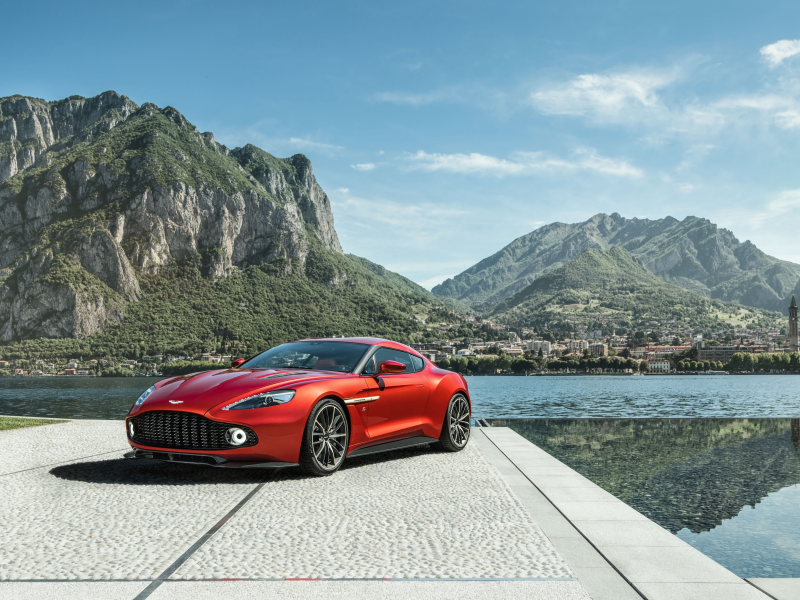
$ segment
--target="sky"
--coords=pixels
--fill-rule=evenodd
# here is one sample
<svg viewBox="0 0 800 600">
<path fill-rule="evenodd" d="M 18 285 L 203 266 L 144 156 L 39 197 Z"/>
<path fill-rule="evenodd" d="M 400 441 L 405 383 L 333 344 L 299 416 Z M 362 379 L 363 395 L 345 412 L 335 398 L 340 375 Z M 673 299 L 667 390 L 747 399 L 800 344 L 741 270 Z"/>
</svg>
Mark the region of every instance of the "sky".
<svg viewBox="0 0 800 600">
<path fill-rule="evenodd" d="M 800 2 L 635 2 L 629 1 L 585 2 L 310 2 L 38 2 L 34 11 L 29 4 L 0 0 L 5 51 L 0 56 L 0 97 L 19 94 L 53 100 L 114 90 L 137 102 L 175 107 L 200 129 L 231 148 L 252 143 L 281 158 L 302 152 L 311 159 L 316 177 L 331 199 L 336 228 L 345 252 L 361 255 L 430 288 L 494 253 L 518 237 L 552 221 L 579 222 L 601 212 L 651 219 L 702 216 L 776 257 L 800 263 L 800 167 Z"/>
</svg>

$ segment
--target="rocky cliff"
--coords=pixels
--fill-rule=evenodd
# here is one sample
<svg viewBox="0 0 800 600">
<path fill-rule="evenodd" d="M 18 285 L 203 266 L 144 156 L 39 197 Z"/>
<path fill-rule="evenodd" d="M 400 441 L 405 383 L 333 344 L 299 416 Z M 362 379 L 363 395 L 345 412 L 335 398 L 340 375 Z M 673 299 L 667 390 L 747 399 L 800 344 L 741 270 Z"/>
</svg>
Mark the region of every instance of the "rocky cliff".
<svg viewBox="0 0 800 600">
<path fill-rule="evenodd" d="M 302 272 L 312 245 L 339 255 L 342 251 L 333 224 L 329 199 L 315 180 L 310 161 L 302 154 L 281 160 L 251 145 L 231 150 L 215 141 L 212 133 L 201 133 L 175 109 L 146 104 L 140 107 L 121 94 L 109 91 L 94 98 L 71 97 L 54 103 L 16 95 L 0 100 L 0 341 L 44 337 L 86 337 L 124 320 L 127 305 L 143 298 L 140 276 L 158 274 L 163 267 L 194 261 L 210 279 L 226 277 L 248 264 L 277 261 L 286 273 Z"/>
</svg>

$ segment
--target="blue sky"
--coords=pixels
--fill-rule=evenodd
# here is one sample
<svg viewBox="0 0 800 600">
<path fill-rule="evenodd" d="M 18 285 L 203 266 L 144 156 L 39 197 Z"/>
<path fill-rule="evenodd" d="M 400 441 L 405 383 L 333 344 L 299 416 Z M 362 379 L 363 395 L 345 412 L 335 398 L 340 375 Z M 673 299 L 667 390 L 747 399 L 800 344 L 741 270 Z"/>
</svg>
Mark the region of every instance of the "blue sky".
<svg viewBox="0 0 800 600">
<path fill-rule="evenodd" d="M 704 216 L 777 257 L 800 262 L 797 231 L 800 215 L 800 2 L 451 2 L 162 3 L 36 3 L 2 2 L 5 50 L 0 59 L 0 97 L 16 93 L 54 100 L 75 94 L 90 96 L 112 88 L 140 103 L 174 106 L 199 128 L 231 147 L 251 142 L 280 157 L 302 152 L 311 158 L 317 178 L 332 200 L 337 230 L 345 251 L 366 257 L 429 287 L 501 249 L 508 242 L 546 223 L 582 221 L 599 212 L 650 218 Z"/>
</svg>

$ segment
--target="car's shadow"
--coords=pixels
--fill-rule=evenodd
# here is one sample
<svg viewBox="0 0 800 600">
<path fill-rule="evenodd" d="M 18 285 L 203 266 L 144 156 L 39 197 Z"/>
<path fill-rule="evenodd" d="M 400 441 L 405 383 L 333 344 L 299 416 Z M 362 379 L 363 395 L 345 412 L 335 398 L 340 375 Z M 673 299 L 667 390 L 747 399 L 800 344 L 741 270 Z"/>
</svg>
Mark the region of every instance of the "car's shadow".
<svg viewBox="0 0 800 600">
<path fill-rule="evenodd" d="M 310 478 L 297 467 L 274 469 L 242 468 L 230 469 L 197 465 L 171 463 L 138 459 L 117 458 L 108 460 L 75 463 L 56 467 L 48 472 L 60 479 L 90 483 L 129 485 L 189 485 L 225 483 L 239 484 L 258 483 L 267 481 Z M 439 453 L 426 445 L 360 457 L 346 459 L 341 470 L 357 469 L 365 466 L 404 460 L 423 455 Z"/>
</svg>

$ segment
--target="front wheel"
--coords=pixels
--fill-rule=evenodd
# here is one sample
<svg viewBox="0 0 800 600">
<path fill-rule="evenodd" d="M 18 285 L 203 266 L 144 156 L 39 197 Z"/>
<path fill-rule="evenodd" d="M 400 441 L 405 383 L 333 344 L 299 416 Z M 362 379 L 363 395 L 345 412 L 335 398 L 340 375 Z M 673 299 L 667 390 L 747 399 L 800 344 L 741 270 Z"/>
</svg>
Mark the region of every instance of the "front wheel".
<svg viewBox="0 0 800 600">
<path fill-rule="evenodd" d="M 306 474 L 314 476 L 323 476 L 332 474 L 340 468 L 344 460 L 348 446 L 349 436 L 348 423 L 344 410 L 339 403 L 332 399 L 327 399 L 318 403 L 311 412 L 305 430 L 301 449 L 299 465 Z"/>
<path fill-rule="evenodd" d="M 434 446 L 442 450 L 450 452 L 456 452 L 461 450 L 466 446 L 470 433 L 471 409 L 468 401 L 463 394 L 458 393 L 451 398 L 444 420 L 439 440 Z"/>
</svg>

